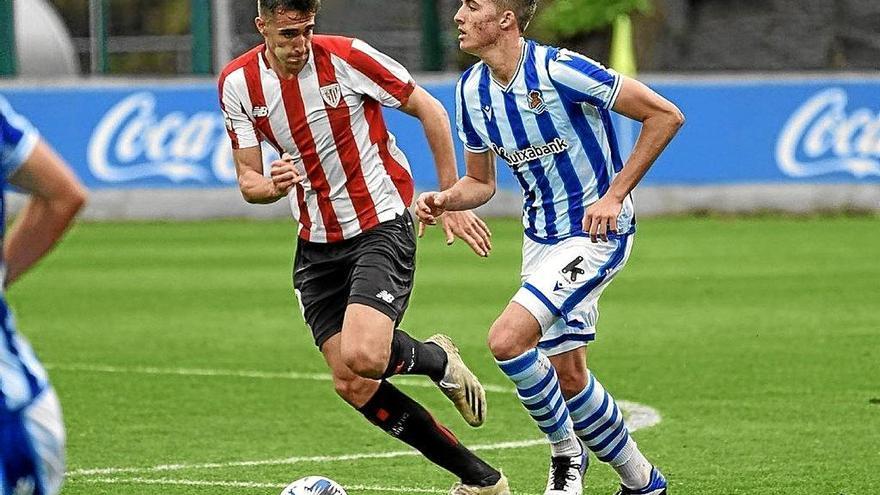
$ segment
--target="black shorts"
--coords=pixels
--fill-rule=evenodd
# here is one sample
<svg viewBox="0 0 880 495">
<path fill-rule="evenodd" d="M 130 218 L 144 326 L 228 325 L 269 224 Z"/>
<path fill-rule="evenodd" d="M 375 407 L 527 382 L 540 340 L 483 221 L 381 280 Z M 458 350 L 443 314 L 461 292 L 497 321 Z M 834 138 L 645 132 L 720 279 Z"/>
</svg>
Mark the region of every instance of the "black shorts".
<svg viewBox="0 0 880 495">
<path fill-rule="evenodd" d="M 402 319 L 408 304 L 412 288 L 415 265 L 416 241 L 412 216 L 406 211 L 403 215 L 382 223 L 375 227 L 350 239 L 333 243 L 320 243 L 298 240 L 293 270 L 293 284 L 305 320 L 312 332 L 316 345 L 320 348 L 327 339 L 341 331 L 346 308 L 351 303 L 363 304 L 382 312 L 398 324 Z"/>
</svg>

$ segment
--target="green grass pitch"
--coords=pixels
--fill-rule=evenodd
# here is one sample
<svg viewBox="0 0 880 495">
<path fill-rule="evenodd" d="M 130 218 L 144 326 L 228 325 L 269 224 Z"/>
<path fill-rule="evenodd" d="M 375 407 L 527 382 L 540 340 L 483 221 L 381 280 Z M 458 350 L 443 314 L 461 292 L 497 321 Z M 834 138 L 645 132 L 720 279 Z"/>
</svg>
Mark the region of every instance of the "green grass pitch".
<svg viewBox="0 0 880 495">
<path fill-rule="evenodd" d="M 326 474 L 358 493 L 444 493 L 455 480 L 418 457 L 404 454 L 381 458 L 363 455 L 408 450 L 376 429 L 336 397 L 294 301 L 289 280 L 295 232 L 291 222 L 221 222 L 166 224 L 81 224 L 53 255 L 8 292 L 21 330 L 31 339 L 61 396 L 69 438 L 69 475 L 64 495 L 276 494 L 289 481 L 310 474 Z M 590 347 L 590 366 L 615 397 L 659 410 L 663 421 L 633 436 L 671 481 L 671 494 L 873 495 L 880 492 L 880 227 L 875 217 L 784 219 L 767 217 L 747 219 L 709 218 L 644 219 L 628 266 L 603 295 L 597 342 Z M 509 387 L 484 345 L 487 328 L 518 286 L 520 227 L 515 220 L 492 220 L 494 253 L 481 260 L 460 244 L 447 248 L 436 230 L 420 242 L 416 289 L 403 327 L 421 338 L 441 330 L 456 338 L 465 357 L 486 384 Z M 541 436 L 511 392 L 490 392 L 487 425 L 470 430 L 440 393 L 417 377 L 400 384 L 454 430 L 466 444 L 486 446 L 480 453 L 508 474 L 515 494 L 541 494 L 545 480 L 548 448 L 542 445 L 501 449 L 497 444 L 537 439 Z M 586 494 L 612 494 L 616 487 L 614 472 L 594 461 Z"/>
</svg>

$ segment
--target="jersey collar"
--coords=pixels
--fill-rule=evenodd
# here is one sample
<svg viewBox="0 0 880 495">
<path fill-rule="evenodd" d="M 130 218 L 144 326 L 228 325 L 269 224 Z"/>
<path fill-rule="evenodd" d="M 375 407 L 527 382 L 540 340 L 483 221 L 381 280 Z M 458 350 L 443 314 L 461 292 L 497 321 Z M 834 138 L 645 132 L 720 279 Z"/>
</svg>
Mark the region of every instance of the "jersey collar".
<svg viewBox="0 0 880 495">
<path fill-rule="evenodd" d="M 517 68 L 507 85 L 503 85 L 495 79 L 490 70 L 489 71 L 491 81 L 504 92 L 509 92 L 516 82 L 518 78 L 526 59 L 526 52 L 528 45 L 528 41 L 521 37 L 520 39 L 521 51 Z"/>
</svg>

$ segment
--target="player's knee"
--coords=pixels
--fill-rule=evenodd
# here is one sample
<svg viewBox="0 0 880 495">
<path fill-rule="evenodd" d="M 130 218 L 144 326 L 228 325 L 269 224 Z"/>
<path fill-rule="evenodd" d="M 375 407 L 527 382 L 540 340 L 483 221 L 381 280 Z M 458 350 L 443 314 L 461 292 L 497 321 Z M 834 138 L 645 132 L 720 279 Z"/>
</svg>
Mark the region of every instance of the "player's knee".
<svg viewBox="0 0 880 495">
<path fill-rule="evenodd" d="M 491 327 L 488 338 L 488 345 L 494 357 L 498 360 L 507 360 L 512 359 L 520 355 L 529 350 L 528 346 L 523 344 L 517 337 L 516 333 L 510 330 L 510 327 L 506 326 L 500 317 Z"/>
<path fill-rule="evenodd" d="M 368 401 L 373 391 L 368 380 L 354 376 L 346 377 L 334 377 L 334 387 L 337 394 L 344 400 L 355 407 L 360 407 Z"/>
<path fill-rule="evenodd" d="M 387 366 L 388 356 L 385 354 L 371 351 L 363 347 L 356 347 L 343 350 L 343 359 L 346 366 L 354 373 L 360 377 L 367 378 L 377 379 L 381 377 Z"/>
</svg>

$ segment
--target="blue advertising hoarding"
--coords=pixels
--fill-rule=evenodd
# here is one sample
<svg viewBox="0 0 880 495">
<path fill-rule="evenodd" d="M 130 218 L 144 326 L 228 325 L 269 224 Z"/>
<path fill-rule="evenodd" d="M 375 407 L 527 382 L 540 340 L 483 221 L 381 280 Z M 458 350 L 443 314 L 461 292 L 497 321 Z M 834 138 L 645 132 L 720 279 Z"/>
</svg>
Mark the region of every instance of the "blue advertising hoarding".
<svg viewBox="0 0 880 495">
<path fill-rule="evenodd" d="M 686 125 L 643 182 L 654 185 L 715 185 L 761 183 L 875 183 L 880 181 L 880 78 L 842 79 L 666 81 L 650 85 L 679 106 L 688 118 Z M 236 180 L 231 151 L 217 104 L 216 85 L 209 82 L 189 84 L 152 84 L 31 88 L 18 86 L 0 87 L 0 92 L 41 130 L 46 139 L 70 162 L 84 183 L 92 189 L 149 188 L 210 188 L 234 186 Z M 409 158 L 418 188 L 435 187 L 434 165 L 418 121 L 399 111 L 385 110 L 389 126 Z M 630 150 L 638 134 L 639 124 L 617 116 L 617 133 L 623 150 Z M 454 81 L 424 86 L 454 115 Z M 499 172 L 499 186 L 509 189 L 519 188 L 510 174 Z M 457 152 L 461 163 L 461 147 L 456 137 Z"/>
</svg>

